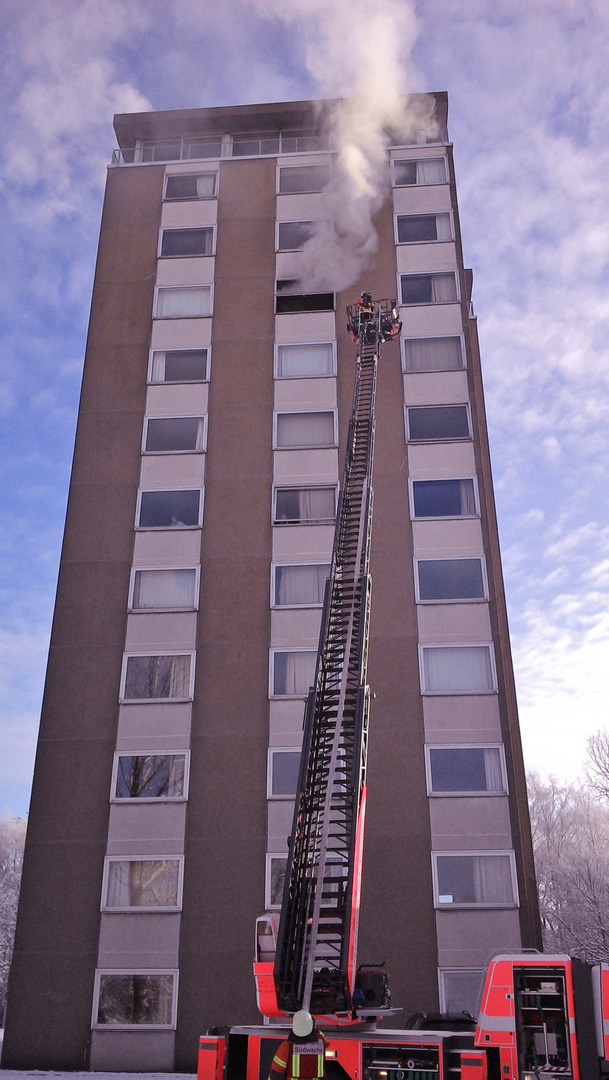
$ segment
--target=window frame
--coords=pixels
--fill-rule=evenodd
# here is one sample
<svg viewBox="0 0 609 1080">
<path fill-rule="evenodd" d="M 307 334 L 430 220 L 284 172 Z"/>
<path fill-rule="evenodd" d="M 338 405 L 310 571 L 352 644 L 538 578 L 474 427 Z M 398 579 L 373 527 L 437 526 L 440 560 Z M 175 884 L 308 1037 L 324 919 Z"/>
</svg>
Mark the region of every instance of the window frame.
<svg viewBox="0 0 609 1080">
<path fill-rule="evenodd" d="M 306 701 L 308 694 L 308 690 L 302 693 L 296 694 L 276 694 L 274 691 L 275 675 L 275 657 L 277 654 L 296 653 L 308 653 L 317 658 L 318 649 L 311 647 L 301 647 L 297 646 L 287 647 L 277 646 L 270 648 L 269 679 L 269 700 L 285 701 L 287 700 Z"/>
<path fill-rule="evenodd" d="M 470 974 L 479 976 L 480 982 L 480 988 L 478 996 L 477 1011 L 479 1011 L 484 984 L 485 968 L 465 967 L 461 968 L 453 967 L 438 967 L 438 979 L 440 1010 L 444 1013 L 448 1012 L 448 1003 L 444 978 L 445 975 L 456 974 Z"/>
<path fill-rule="evenodd" d="M 391 164 L 391 179 L 392 187 L 397 188 L 411 188 L 447 185 L 449 182 L 448 175 L 449 171 L 447 158 L 445 154 L 436 154 L 411 157 L 392 157 Z M 412 184 L 401 184 L 396 181 L 396 175 L 395 164 L 404 162 L 413 163 L 417 166 L 419 162 L 433 161 L 431 160 L 442 160 L 444 168 L 444 180 L 428 184 L 422 184 L 418 183 Z"/>
<path fill-rule="evenodd" d="M 219 170 L 215 170 L 201 171 L 202 170 L 182 172 L 165 172 L 164 179 L 162 202 L 180 202 L 218 199 Z M 168 179 L 173 177 L 188 178 L 192 177 L 197 178 L 201 176 L 213 176 L 215 177 L 214 190 L 214 195 L 169 197 L 166 194 Z"/>
<path fill-rule="evenodd" d="M 306 342 L 283 342 L 275 343 L 274 350 L 274 359 L 273 378 L 277 380 L 312 379 L 317 379 L 336 378 L 337 374 L 337 348 L 336 338 L 332 341 Z M 322 375 L 310 374 L 302 374 L 294 376 L 279 374 L 279 358 L 280 354 L 279 350 L 285 346 L 290 347 L 301 346 L 329 345 L 331 347 L 332 363 L 332 368 L 331 372 Z"/>
<path fill-rule="evenodd" d="M 274 610 L 320 610 L 323 606 L 323 598 L 319 603 L 311 604 L 278 604 L 275 599 L 276 593 L 276 570 L 281 567 L 298 566 L 323 566 L 327 565 L 329 570 L 328 577 L 330 576 L 331 566 L 331 556 L 329 556 L 327 562 L 319 559 L 296 562 L 278 562 L 272 561 L 271 566 L 270 589 L 270 607 Z"/>
<path fill-rule="evenodd" d="M 190 612 L 199 610 L 200 586 L 200 563 L 191 565 L 157 566 L 143 566 L 135 565 L 131 568 L 128 599 L 128 614 L 154 614 L 158 612 Z M 161 570 L 195 570 L 194 606 L 190 607 L 146 608 L 139 608 L 133 606 L 136 574 L 143 571 L 158 571 Z"/>
<path fill-rule="evenodd" d="M 298 746 L 282 746 L 269 747 L 267 753 L 267 798 L 269 801 L 294 802 L 297 793 L 285 795 L 279 794 L 274 794 L 272 790 L 273 770 L 273 759 L 276 754 L 287 753 L 298 754 L 299 758 L 302 756 L 302 745 Z"/>
<path fill-rule="evenodd" d="M 122 660 L 119 695 L 119 705 L 146 704 L 162 704 L 169 705 L 193 701 L 194 696 L 196 649 L 184 649 L 178 650 L 167 649 L 157 652 L 134 650 L 124 651 Z M 189 675 L 189 694 L 185 697 L 143 698 L 125 698 L 125 689 L 128 661 L 131 657 L 182 656 L 191 656 Z"/>
<path fill-rule="evenodd" d="M 496 666 L 493 642 L 465 641 L 451 642 L 418 642 L 420 688 L 422 696 L 460 696 L 489 696 L 498 694 L 497 670 Z M 449 648 L 454 649 L 469 648 L 478 648 L 482 647 L 487 648 L 490 658 L 491 687 L 487 689 L 467 689 L 463 690 L 453 689 L 430 690 L 425 687 L 424 660 L 424 649 L 430 649 Z"/>
<path fill-rule="evenodd" d="M 281 900 L 277 903 L 271 903 L 271 879 L 272 861 L 275 859 L 282 859 L 286 861 L 286 874 L 289 856 L 289 852 L 266 852 L 265 863 L 265 911 L 279 911 L 281 908 Z"/>
<path fill-rule="evenodd" d="M 422 605 L 441 604 L 459 604 L 486 603 L 489 599 L 489 589 L 485 555 L 464 554 L 452 555 L 442 556 L 413 556 L 414 576 L 415 602 Z M 475 597 L 436 599 L 422 599 L 420 595 L 420 587 L 418 569 L 418 565 L 423 562 L 435 562 L 462 561 L 466 559 L 479 560 L 481 565 L 483 592 L 482 597 Z M 414 519 L 418 520 L 430 520 L 428 519 Z"/>
<path fill-rule="evenodd" d="M 466 520 L 476 520 L 481 517 L 479 496 L 477 480 L 477 476 L 466 476 L 456 477 L 452 476 L 440 477 L 409 477 L 409 501 L 410 517 L 413 522 L 453 520 L 451 521 Z M 472 480 L 475 508 L 475 512 L 471 514 L 423 516 L 415 516 L 414 489 L 414 484 L 438 481 L 455 481 L 459 482 L 463 480 Z"/>
<path fill-rule="evenodd" d="M 428 271 L 423 271 L 419 273 L 405 272 L 397 272 L 397 286 L 398 306 L 407 308 L 426 307 L 435 307 L 455 305 L 460 305 L 461 299 L 460 280 L 458 270 L 453 268 Z M 456 294 L 455 299 L 444 301 L 418 301 L 414 302 L 404 301 L 402 297 L 402 278 L 415 277 L 431 277 L 450 274 L 454 277 Z M 453 337 L 458 335 L 437 335 L 444 336 Z M 433 241 L 427 241 L 421 243 L 433 243 Z M 440 241 L 448 244 L 451 241 Z"/>
<path fill-rule="evenodd" d="M 329 407 L 327 408 L 306 408 L 298 409 L 292 408 L 278 409 L 274 409 L 273 416 L 273 451 L 290 452 L 296 450 L 317 450 L 334 449 L 338 447 L 338 408 Z M 332 443 L 312 444 L 307 443 L 290 446 L 279 446 L 277 441 L 278 437 L 278 417 L 286 415 L 314 414 L 315 413 L 332 414 L 333 420 L 333 439 Z"/>
<path fill-rule="evenodd" d="M 173 913 L 182 911 L 184 867 L 184 854 L 131 855 L 113 854 L 104 857 L 100 911 L 107 914 L 156 913 Z M 155 861 L 173 861 L 178 863 L 178 874 L 176 904 L 171 906 L 129 906 L 125 907 L 109 906 L 107 902 L 107 893 L 111 862 L 153 862 Z"/>
<path fill-rule="evenodd" d="M 429 212 L 418 211 L 414 213 L 394 212 L 394 242 L 397 247 L 421 244 L 447 244 L 455 242 L 455 235 L 454 218 L 452 210 L 433 210 Z M 399 232 L 398 219 L 405 218 L 437 217 L 441 215 L 448 217 L 450 235 L 445 238 L 440 238 L 425 240 L 399 240 Z M 407 185 L 410 186 L 420 186 L 418 185 Z"/>
<path fill-rule="evenodd" d="M 301 527 L 322 526 L 334 526 L 336 521 L 336 514 L 338 506 L 339 485 L 337 483 L 319 484 L 292 484 L 282 483 L 273 486 L 272 497 L 272 527 L 276 527 L 285 528 L 291 526 Z M 279 521 L 276 520 L 276 497 L 278 492 L 287 490 L 334 490 L 334 497 L 335 513 L 333 518 L 317 520 Z"/>
<path fill-rule="evenodd" d="M 331 159 L 325 162 L 310 162 L 299 164 L 282 165 L 278 160 L 276 175 L 276 196 L 284 196 L 321 193 L 326 188 L 332 173 L 332 164 Z M 328 175 L 328 180 L 326 184 L 321 187 L 317 187 L 300 191 L 291 191 L 287 192 L 281 191 L 281 172 L 294 169 L 317 168 L 326 168 Z"/>
<path fill-rule="evenodd" d="M 508 796 L 509 792 L 504 745 L 499 742 L 475 743 L 437 743 L 425 743 L 424 749 L 425 753 L 425 763 L 427 794 L 429 798 L 504 798 Z M 432 781 L 431 750 L 462 750 L 475 750 L 498 749 L 503 786 L 503 790 L 497 791 L 433 791 Z"/>
<path fill-rule="evenodd" d="M 113 804 L 126 805 L 182 803 L 187 801 L 189 790 L 190 760 L 190 749 L 154 750 L 141 749 L 131 750 L 116 750 L 114 754 L 111 781 L 111 790 L 109 802 Z M 185 757 L 184 770 L 184 794 L 177 796 L 153 796 L 122 798 L 116 795 L 116 790 L 120 757 L 130 757 L 179 756 Z"/>
<path fill-rule="evenodd" d="M 302 251 L 305 245 L 315 234 L 313 229 L 318 223 L 317 221 L 308 219 L 284 219 L 275 221 L 275 247 L 276 253 L 288 253 Z M 280 247 L 280 230 L 282 225 L 299 225 L 312 227 L 306 239 L 300 247 Z"/>
<path fill-rule="evenodd" d="M 116 1031 L 175 1030 L 177 1026 L 177 1010 L 179 979 L 179 969 L 159 968 L 143 969 L 139 967 L 118 969 L 106 968 L 96 968 L 95 972 L 91 1029 L 105 1031 L 109 1030 Z M 101 979 L 103 975 L 118 976 L 160 976 L 169 975 L 173 976 L 171 1019 L 169 1024 L 148 1024 L 144 1025 L 132 1024 L 109 1024 L 99 1023 L 98 1019 Z"/>
<path fill-rule="evenodd" d="M 292 281 L 297 284 L 298 280 L 290 278 L 284 279 L 275 279 L 274 292 L 275 299 L 274 310 L 275 315 L 304 314 L 314 314 L 331 312 L 336 312 L 336 292 L 332 290 L 305 293 L 294 290 L 278 290 L 278 285 L 282 282 L 288 282 Z M 291 296 L 294 297 L 325 297 L 332 296 L 332 307 L 297 308 L 292 311 L 277 311 L 277 301 L 282 298 Z"/>
<path fill-rule="evenodd" d="M 410 376 L 418 376 L 438 373 L 436 372 L 450 373 L 467 370 L 467 355 L 463 333 L 436 335 L 438 334 L 420 335 L 415 337 L 409 336 L 401 336 L 400 341 L 401 367 L 403 374 Z M 421 371 L 410 371 L 406 366 L 406 344 L 410 341 L 427 340 L 432 338 L 437 339 L 450 339 L 459 338 L 462 364 L 459 368 L 432 368 Z"/>
<path fill-rule="evenodd" d="M 193 530 L 202 528 L 204 507 L 204 497 L 205 491 L 204 487 L 198 488 L 172 488 L 164 486 L 160 488 L 152 487 L 138 488 L 136 503 L 135 531 L 152 531 L 156 532 L 166 530 Z M 154 492 L 156 491 L 160 492 L 171 491 L 199 491 L 199 512 L 197 524 L 174 526 L 169 525 L 155 526 L 145 526 L 139 525 L 141 507 L 142 495 L 147 492 Z"/>
<path fill-rule="evenodd" d="M 157 259 L 173 259 L 210 258 L 216 255 L 216 227 L 213 223 L 207 225 L 185 226 L 159 226 L 159 233 Z M 206 253 L 167 255 L 162 255 L 162 247 L 164 234 L 172 232 L 211 232 L 210 252 Z"/>
<path fill-rule="evenodd" d="M 435 850 L 431 851 L 432 865 L 432 874 L 434 901 L 434 908 L 440 911 L 463 910 L 513 910 L 519 908 L 519 896 L 514 849 L 481 849 L 459 850 Z M 444 904 L 439 902 L 438 869 L 437 859 L 443 857 L 483 857 L 485 856 L 507 856 L 509 860 L 513 899 L 509 902 L 468 902 Z"/>
<path fill-rule="evenodd" d="M 208 420 L 208 414 L 203 412 L 198 414 L 162 415 L 146 415 L 144 418 L 141 453 L 145 457 L 171 456 L 189 454 L 201 454 L 207 452 Z M 148 429 L 150 421 L 166 420 L 174 420 L 187 419 L 202 421 L 203 428 L 202 435 L 202 445 L 200 449 L 161 450 L 147 450 L 146 445 L 148 434 Z"/>
<path fill-rule="evenodd" d="M 155 285 L 154 291 L 153 314 L 153 319 L 167 320 L 170 321 L 181 319 L 185 320 L 196 319 L 204 319 L 211 318 L 213 314 L 214 282 L 195 285 Z M 209 290 L 209 313 L 200 315 L 189 315 L 163 316 L 158 314 L 158 298 L 161 291 L 173 290 L 194 289 L 193 288 Z M 212 256 L 196 256 L 202 258 L 209 258 Z"/>
<path fill-rule="evenodd" d="M 191 385 L 205 384 L 209 383 L 210 379 L 211 361 L 211 346 L 207 345 L 192 349 L 150 349 L 147 376 L 147 385 L 156 386 Z M 157 381 L 152 379 L 155 353 L 180 352 L 191 353 L 197 351 L 206 351 L 206 375 L 204 379 Z"/>
<path fill-rule="evenodd" d="M 471 441 L 473 437 L 472 432 L 471 410 L 469 401 L 448 402 L 410 405 L 404 404 L 404 421 L 406 441 L 413 444 L 420 445 L 461 442 Z M 412 438 L 410 434 L 410 421 L 409 414 L 410 410 L 427 408 L 441 409 L 456 408 L 465 408 L 468 435 L 434 437 L 426 439 Z"/>
</svg>

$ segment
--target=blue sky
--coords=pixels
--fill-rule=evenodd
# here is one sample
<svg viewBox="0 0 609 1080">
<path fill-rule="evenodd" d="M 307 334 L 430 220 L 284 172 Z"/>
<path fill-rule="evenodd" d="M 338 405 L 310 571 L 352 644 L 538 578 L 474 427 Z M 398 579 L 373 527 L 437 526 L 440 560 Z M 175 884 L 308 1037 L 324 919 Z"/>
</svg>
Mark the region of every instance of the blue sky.
<svg viewBox="0 0 609 1080">
<path fill-rule="evenodd" d="M 0 811 L 27 812 L 66 500 L 106 166 L 114 145 L 113 112 L 288 100 L 351 92 L 358 77 L 383 56 L 383 27 L 398 44 L 402 90 L 448 90 L 466 264 L 473 267 L 495 483 L 526 764 L 568 779 L 580 770 L 587 735 L 607 724 L 606 673 L 609 663 L 609 522 L 607 468 L 609 457 L 609 83 L 609 5 L 603 0 L 382 0 L 372 6 L 360 0 L 118 0 L 4 0 L 1 102 L 6 121 L 0 163 L 4 282 L 1 294 L 0 398 L 3 504 L 0 522 Z"/>
</svg>

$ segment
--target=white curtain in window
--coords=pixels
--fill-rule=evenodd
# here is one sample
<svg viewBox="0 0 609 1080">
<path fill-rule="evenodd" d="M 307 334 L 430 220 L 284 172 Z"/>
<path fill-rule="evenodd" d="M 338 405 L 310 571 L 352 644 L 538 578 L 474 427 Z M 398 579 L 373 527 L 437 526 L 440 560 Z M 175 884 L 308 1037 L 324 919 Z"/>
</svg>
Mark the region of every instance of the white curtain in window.
<svg viewBox="0 0 609 1080">
<path fill-rule="evenodd" d="M 155 351 L 153 355 L 151 378 L 152 382 L 163 382 L 165 378 L 165 352 Z"/>
<path fill-rule="evenodd" d="M 157 309 L 156 314 L 158 318 L 180 318 L 205 316 L 210 314 L 210 286 L 195 286 L 191 287 L 159 288 L 157 296 Z"/>
<path fill-rule="evenodd" d="M 429 159 L 417 162 L 417 184 L 429 184 L 444 183 L 446 178 L 445 175 L 444 159 Z"/>
<path fill-rule="evenodd" d="M 492 673 L 489 646 L 473 646 L 451 647 L 443 647 L 423 648 L 424 685 L 426 691 L 465 692 L 479 692 L 492 690 Z"/>
<path fill-rule="evenodd" d="M 196 178 L 197 192 L 198 197 L 209 197 L 215 195 L 216 173 L 202 174 Z"/>
<path fill-rule="evenodd" d="M 190 693 L 190 669 L 191 659 L 190 655 L 170 656 L 171 665 L 170 668 L 170 690 L 169 697 L 175 698 L 188 697 Z"/>
<path fill-rule="evenodd" d="M 133 607 L 139 609 L 188 608 L 194 606 L 194 593 L 196 574 L 195 569 L 167 569 L 165 570 L 146 570 L 136 571 L 133 602 Z"/>
<path fill-rule="evenodd" d="M 108 870 L 106 905 L 110 907 L 169 907 L 177 905 L 179 864 L 177 860 L 123 860 L 110 862 Z"/>
<path fill-rule="evenodd" d="M 282 345 L 278 347 L 277 356 L 277 377 L 292 377 L 323 376 L 333 374 L 333 351 L 331 343 L 316 343 L 314 344 Z"/>
<path fill-rule="evenodd" d="M 452 240 L 449 214 L 445 213 L 436 215 L 436 232 L 438 240 Z"/>
<path fill-rule="evenodd" d="M 484 762 L 486 782 L 486 790 L 490 792 L 499 792 L 504 790 L 504 786 L 501 765 L 499 748 L 484 748 Z"/>
<path fill-rule="evenodd" d="M 474 883 L 476 902 L 481 904 L 488 903 L 510 903 L 514 900 L 510 860 L 509 855 L 473 855 Z"/>
<path fill-rule="evenodd" d="M 334 441 L 334 417 L 332 412 L 320 412 L 280 413 L 277 417 L 277 446 L 281 448 L 322 446 L 333 445 Z"/>
<path fill-rule="evenodd" d="M 432 302 L 437 303 L 455 302 L 457 298 L 456 289 L 455 273 L 441 273 L 432 275 Z"/>
<path fill-rule="evenodd" d="M 299 520 L 304 521 L 321 521 L 332 520 L 336 517 L 335 498 L 335 489 L 301 489 L 299 493 Z"/>
<path fill-rule="evenodd" d="M 285 676 L 275 680 L 275 693 L 281 695 L 291 695 L 306 696 L 313 682 L 316 662 L 316 652 L 290 652 L 282 654 Z"/>
<path fill-rule="evenodd" d="M 436 338 L 422 338 L 406 340 L 404 348 L 405 364 L 407 372 L 413 372 L 433 370 L 455 370 L 462 367 L 462 356 L 460 339 L 456 337 L 438 337 Z"/>
<path fill-rule="evenodd" d="M 276 572 L 276 593 L 275 602 L 280 605 L 291 605 L 322 604 L 324 595 L 325 585 L 330 569 L 329 564 L 306 564 L 277 567 Z"/>
<path fill-rule="evenodd" d="M 461 514 L 464 516 L 472 516 L 476 514 L 476 509 L 474 489 L 474 484 L 472 478 L 460 480 L 460 485 Z"/>
</svg>

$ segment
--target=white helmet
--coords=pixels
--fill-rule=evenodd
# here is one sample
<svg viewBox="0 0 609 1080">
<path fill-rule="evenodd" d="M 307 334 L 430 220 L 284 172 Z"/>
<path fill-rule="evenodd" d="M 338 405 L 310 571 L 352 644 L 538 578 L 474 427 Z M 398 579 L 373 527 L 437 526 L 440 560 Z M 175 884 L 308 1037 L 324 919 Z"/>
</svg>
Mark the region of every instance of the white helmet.
<svg viewBox="0 0 609 1080">
<path fill-rule="evenodd" d="M 294 1014 L 292 1022 L 292 1032 L 298 1037 L 305 1037 L 313 1032 L 314 1022 L 313 1018 L 309 1012 L 305 1010 L 299 1010 Z"/>
</svg>

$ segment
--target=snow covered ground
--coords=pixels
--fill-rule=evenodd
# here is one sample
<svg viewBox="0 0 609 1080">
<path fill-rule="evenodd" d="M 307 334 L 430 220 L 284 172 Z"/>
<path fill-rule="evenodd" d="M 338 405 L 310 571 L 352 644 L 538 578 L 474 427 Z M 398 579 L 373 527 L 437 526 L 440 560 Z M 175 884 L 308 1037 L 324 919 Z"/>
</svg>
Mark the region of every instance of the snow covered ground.
<svg viewBox="0 0 609 1080">
<path fill-rule="evenodd" d="M 71 1072 L 32 1070 L 10 1070 L 0 1069 L 0 1080 L 25 1080 L 29 1077 L 44 1078 L 61 1078 L 61 1080 L 195 1080 L 196 1074 L 146 1073 L 104 1072 Z M 1 1051 L 4 1031 L 0 1028 L 0 1051 Z"/>
</svg>

